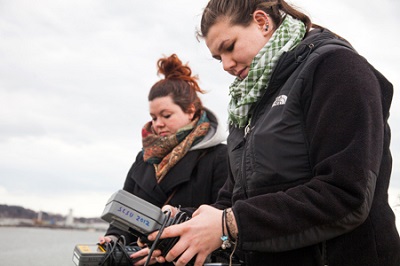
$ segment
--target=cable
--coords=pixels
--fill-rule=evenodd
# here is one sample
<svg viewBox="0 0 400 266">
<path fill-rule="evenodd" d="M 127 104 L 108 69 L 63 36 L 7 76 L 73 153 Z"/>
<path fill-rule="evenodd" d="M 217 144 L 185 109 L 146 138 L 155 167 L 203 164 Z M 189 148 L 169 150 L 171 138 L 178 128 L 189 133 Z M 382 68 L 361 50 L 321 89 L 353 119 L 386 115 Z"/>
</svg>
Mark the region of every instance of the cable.
<svg viewBox="0 0 400 266">
<path fill-rule="evenodd" d="M 105 248 L 106 252 L 103 258 L 99 264 L 99 265 L 103 265 L 113 257 L 111 257 L 113 254 L 116 246 L 112 241 L 108 243 L 105 243 Z"/>
<path fill-rule="evenodd" d="M 151 258 L 151 256 L 158 244 L 159 239 L 170 218 L 171 214 L 171 212 L 169 209 L 166 213 L 167 216 L 160 229 L 149 251 L 149 253 L 146 261 L 144 265 L 145 266 L 149 265 Z"/>
<path fill-rule="evenodd" d="M 162 252 L 162 256 L 164 256 L 165 258 L 166 255 L 172 248 L 177 242 L 179 239 L 179 237 L 174 237 L 176 238 L 170 238 L 161 240 L 160 243 L 160 248 Z M 181 211 L 177 213 L 174 218 L 170 223 L 171 224 L 176 225 L 174 224 L 179 224 L 186 221 L 190 219 L 186 213 Z"/>
<path fill-rule="evenodd" d="M 115 242 L 113 241 L 102 245 L 100 246 L 105 247 L 105 254 L 101 261 L 100 261 L 98 265 L 101 266 L 107 265 L 108 266 L 129 265 L 131 265 L 133 261 L 127 251 L 127 247 L 125 245 L 126 243 L 125 238 L 122 234 Z M 117 252 L 122 252 L 120 253 Z"/>
<path fill-rule="evenodd" d="M 131 259 L 128 251 L 138 252 L 141 248 L 137 246 L 126 246 L 126 238 L 121 234 L 116 241 L 107 242 L 102 245 L 97 244 L 106 251 L 98 266 L 128 266 L 133 265 L 133 263 L 143 258 L 143 257 L 136 259 Z M 171 211 L 169 210 L 163 213 L 167 214 L 159 230 L 155 239 L 152 243 L 144 265 L 148 266 L 151 260 L 151 256 L 155 249 L 160 249 L 164 258 L 168 252 L 172 249 L 179 239 L 179 237 L 160 239 L 163 232 L 166 227 L 184 222 L 190 219 L 188 215 L 184 212 L 180 211 L 173 217 L 171 217 Z M 236 242 L 230 255 L 228 252 L 221 249 L 215 251 L 210 255 L 213 257 L 212 261 L 219 262 L 225 261 L 230 264 L 241 261 L 235 258 L 234 253 L 236 249 Z M 194 265 L 194 257 L 192 260 L 188 265 Z M 239 265 L 243 265 L 240 262 Z"/>
<path fill-rule="evenodd" d="M 159 240 L 165 228 L 171 225 L 179 224 L 186 221 L 190 219 L 188 215 L 184 212 L 183 211 L 179 211 L 172 219 L 171 216 L 171 212 L 172 211 L 168 210 L 164 213 L 166 214 L 166 218 L 163 223 L 151 247 L 145 264 L 143 265 L 147 266 L 150 262 L 152 253 L 153 253 L 156 248 L 161 250 L 163 256 L 165 257 L 166 255 L 170 250 L 176 243 L 178 241 L 179 237 L 169 238 Z"/>
</svg>

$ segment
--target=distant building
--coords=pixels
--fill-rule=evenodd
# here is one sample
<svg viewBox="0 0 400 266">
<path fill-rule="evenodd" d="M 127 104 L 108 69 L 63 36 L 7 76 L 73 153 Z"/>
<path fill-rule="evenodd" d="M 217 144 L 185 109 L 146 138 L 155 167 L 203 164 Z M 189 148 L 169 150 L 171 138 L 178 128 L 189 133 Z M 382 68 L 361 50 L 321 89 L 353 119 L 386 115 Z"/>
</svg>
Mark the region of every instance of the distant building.
<svg viewBox="0 0 400 266">
<path fill-rule="evenodd" d="M 69 209 L 69 212 L 66 218 L 65 222 L 65 226 L 68 227 L 72 227 L 74 225 L 73 210 L 71 209 Z"/>
<path fill-rule="evenodd" d="M 42 211 L 39 211 L 38 214 L 37 218 L 37 222 L 40 223 L 42 222 L 42 215 L 43 215 Z"/>
</svg>

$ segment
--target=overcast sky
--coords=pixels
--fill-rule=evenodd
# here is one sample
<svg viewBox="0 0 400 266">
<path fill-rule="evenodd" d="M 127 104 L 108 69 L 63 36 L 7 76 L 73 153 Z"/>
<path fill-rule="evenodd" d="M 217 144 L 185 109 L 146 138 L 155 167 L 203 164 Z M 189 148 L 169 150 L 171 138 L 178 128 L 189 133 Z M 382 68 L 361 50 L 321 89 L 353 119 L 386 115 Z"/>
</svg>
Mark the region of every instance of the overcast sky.
<svg viewBox="0 0 400 266">
<path fill-rule="evenodd" d="M 107 0 L 14 0 L 10 1 L 0 0 L 0 204 L 18 205 L 38 211 L 54 212 L 66 215 L 71 207 L 75 216 L 86 217 L 96 217 L 100 216 L 109 197 L 123 185 L 127 172 L 141 147 L 141 129 L 145 122 L 149 121 L 147 95 L 150 88 L 159 78 L 156 74 L 156 61 L 162 56 L 176 53 L 200 77 L 200 86 L 209 92 L 201 98 L 206 106 L 217 112 L 222 123 L 226 124 L 228 96 L 228 87 L 233 78 L 224 72 L 220 63 L 212 58 L 203 41 L 196 41 L 195 30 L 199 23 L 202 10 L 208 1 L 202 0 Z M 314 22 L 327 27 L 349 40 L 357 50 L 394 84 L 395 92 L 391 112 L 393 171 L 390 192 L 390 198 L 392 205 L 400 191 L 400 99 L 398 89 L 400 85 L 399 65 L 400 59 L 399 19 L 400 7 L 398 0 L 367 1 L 329 0 L 321 1 L 297 0 L 292 2 L 302 8 Z"/>
</svg>

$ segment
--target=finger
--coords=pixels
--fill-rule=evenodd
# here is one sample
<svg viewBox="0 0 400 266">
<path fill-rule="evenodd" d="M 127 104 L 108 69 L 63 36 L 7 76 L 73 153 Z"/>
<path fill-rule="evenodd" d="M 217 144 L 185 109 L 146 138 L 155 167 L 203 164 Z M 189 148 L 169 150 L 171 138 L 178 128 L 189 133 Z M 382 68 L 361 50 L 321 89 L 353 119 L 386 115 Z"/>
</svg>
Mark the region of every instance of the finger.
<svg viewBox="0 0 400 266">
<path fill-rule="evenodd" d="M 194 266 L 203 266 L 207 258 L 208 254 L 206 251 L 199 252 L 194 249 L 189 247 L 178 259 L 176 265 L 186 265 L 189 263 L 195 258 L 195 261 Z"/>
<path fill-rule="evenodd" d="M 143 256 L 147 256 L 149 253 L 149 249 L 147 248 L 143 248 L 145 249 L 142 249 L 133 253 L 130 257 L 133 258 L 138 258 Z"/>
<path fill-rule="evenodd" d="M 180 255 L 180 257 L 176 260 L 175 265 L 180 266 L 186 265 L 189 264 L 189 263 L 196 254 L 188 249 L 184 253 Z M 201 264 L 199 265 L 204 265 L 202 264 Z"/>
<path fill-rule="evenodd" d="M 142 256 L 144 257 L 134 258 L 131 257 L 132 262 L 133 260 L 133 265 L 145 265 L 148 259 L 148 256 Z M 147 264 L 152 264 L 150 263 L 151 261 L 151 259 L 150 258 L 150 262 Z M 155 263 L 155 258 L 154 261 Z"/>
<path fill-rule="evenodd" d="M 192 218 L 198 215 L 199 215 L 200 212 L 199 209 L 197 209 L 193 212 L 192 217 Z"/>
<path fill-rule="evenodd" d="M 165 257 L 165 260 L 170 262 L 175 260 L 177 258 L 182 255 L 188 247 L 187 241 L 178 241 L 167 254 Z"/>
<path fill-rule="evenodd" d="M 178 212 L 178 209 L 177 208 L 170 205 L 165 205 L 162 209 L 163 212 L 170 212 L 170 216 L 172 217 L 175 217 Z"/>
<path fill-rule="evenodd" d="M 160 256 L 156 257 L 155 258 L 158 263 L 165 263 L 166 261 L 166 259 L 164 257 Z"/>
<path fill-rule="evenodd" d="M 99 243 L 102 244 L 107 243 L 105 242 L 109 242 L 112 240 L 108 237 L 100 237 L 99 239 Z"/>
<path fill-rule="evenodd" d="M 156 231 L 148 235 L 148 237 L 147 237 L 149 241 L 154 241 L 156 237 L 159 232 L 160 231 Z"/>
<path fill-rule="evenodd" d="M 142 248 L 146 247 L 146 244 L 142 242 L 140 238 L 138 238 L 136 242 L 139 247 Z"/>
<path fill-rule="evenodd" d="M 139 259 L 133 264 L 136 265 L 144 265 L 147 261 L 149 254 L 150 249 L 147 248 L 140 250 L 129 256 L 133 259 Z M 151 255 L 150 262 L 149 260 L 149 265 L 158 262 L 157 257 L 160 257 L 162 252 L 159 250 L 154 250 Z M 160 261 L 165 262 L 165 259 L 163 258 L 159 258 Z"/>
<path fill-rule="evenodd" d="M 160 239 L 176 237 L 180 236 L 181 230 L 181 225 L 183 224 L 178 224 L 176 225 L 172 225 L 164 229 Z M 148 240 L 150 241 L 154 241 L 159 231 L 156 231 L 148 235 Z"/>
<path fill-rule="evenodd" d="M 156 251 L 155 249 L 152 253 L 152 257 L 157 257 L 161 256 L 162 253 L 161 250 L 156 249 Z"/>
<path fill-rule="evenodd" d="M 148 256 L 147 258 L 147 256 L 142 259 L 137 261 L 132 265 L 138 266 L 139 265 L 145 265 L 147 261 Z M 154 264 L 157 263 L 156 259 L 152 257 L 149 262 L 148 265 Z"/>
<path fill-rule="evenodd" d="M 206 208 L 204 207 L 208 205 L 200 205 L 199 208 L 198 207 L 192 215 L 192 217 L 194 217 L 200 214 L 201 213 L 203 208 Z"/>
<path fill-rule="evenodd" d="M 170 210 L 172 210 L 174 207 L 170 205 L 164 205 L 161 210 L 164 212 Z"/>
<path fill-rule="evenodd" d="M 207 255 L 197 254 L 194 266 L 203 266 L 206 259 L 207 259 Z"/>
<path fill-rule="evenodd" d="M 100 244 L 103 244 L 105 241 L 103 237 L 100 237 L 98 241 Z"/>
</svg>

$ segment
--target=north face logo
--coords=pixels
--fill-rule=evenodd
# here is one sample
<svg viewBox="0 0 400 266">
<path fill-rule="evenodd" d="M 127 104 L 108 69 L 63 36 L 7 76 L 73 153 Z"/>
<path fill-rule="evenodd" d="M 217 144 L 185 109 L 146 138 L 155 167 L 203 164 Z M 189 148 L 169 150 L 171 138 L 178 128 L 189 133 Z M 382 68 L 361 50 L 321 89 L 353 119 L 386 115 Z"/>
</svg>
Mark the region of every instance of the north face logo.
<svg viewBox="0 0 400 266">
<path fill-rule="evenodd" d="M 280 105 L 284 105 L 286 103 L 287 97 L 286 95 L 281 95 L 277 97 L 276 98 L 273 104 L 272 103 L 272 107 Z"/>
</svg>

